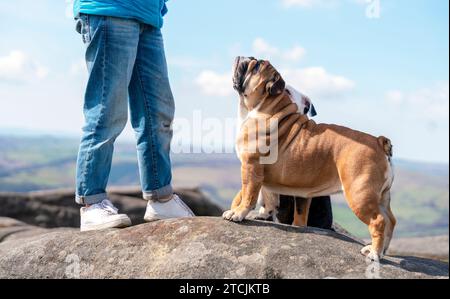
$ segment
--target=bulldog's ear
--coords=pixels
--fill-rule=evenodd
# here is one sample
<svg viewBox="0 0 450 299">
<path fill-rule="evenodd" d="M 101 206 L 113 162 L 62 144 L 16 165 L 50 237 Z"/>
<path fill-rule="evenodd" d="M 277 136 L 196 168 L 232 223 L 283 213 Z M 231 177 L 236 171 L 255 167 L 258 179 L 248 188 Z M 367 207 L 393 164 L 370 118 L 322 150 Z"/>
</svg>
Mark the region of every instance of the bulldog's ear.
<svg viewBox="0 0 450 299">
<path fill-rule="evenodd" d="M 309 97 L 306 96 L 302 94 L 302 100 L 305 106 L 305 108 L 303 112 L 304 115 L 308 115 L 308 114 L 312 117 L 317 116 L 317 112 L 314 105 L 312 103 Z"/>
<path fill-rule="evenodd" d="M 277 75 L 274 75 L 273 79 L 269 81 L 266 85 L 266 91 L 270 94 L 268 95 L 275 96 L 280 95 L 285 89 L 286 85 L 285 82 L 279 74 L 275 74 Z"/>
<path fill-rule="evenodd" d="M 310 116 L 312 117 L 317 116 L 317 112 L 314 105 L 312 104 L 311 103 L 311 108 L 309 112 L 310 112 Z"/>
</svg>

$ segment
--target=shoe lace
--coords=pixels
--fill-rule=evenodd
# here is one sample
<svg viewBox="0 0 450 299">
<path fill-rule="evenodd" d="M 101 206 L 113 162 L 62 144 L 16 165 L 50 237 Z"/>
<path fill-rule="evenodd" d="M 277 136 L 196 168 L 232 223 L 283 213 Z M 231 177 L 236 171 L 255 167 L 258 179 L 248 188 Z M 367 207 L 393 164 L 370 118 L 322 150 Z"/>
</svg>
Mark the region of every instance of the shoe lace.
<svg viewBox="0 0 450 299">
<path fill-rule="evenodd" d="M 110 201 L 109 200 L 105 200 L 100 203 L 100 207 L 102 210 L 103 211 L 110 215 L 114 215 L 118 213 L 118 209 L 114 207 Z"/>
</svg>

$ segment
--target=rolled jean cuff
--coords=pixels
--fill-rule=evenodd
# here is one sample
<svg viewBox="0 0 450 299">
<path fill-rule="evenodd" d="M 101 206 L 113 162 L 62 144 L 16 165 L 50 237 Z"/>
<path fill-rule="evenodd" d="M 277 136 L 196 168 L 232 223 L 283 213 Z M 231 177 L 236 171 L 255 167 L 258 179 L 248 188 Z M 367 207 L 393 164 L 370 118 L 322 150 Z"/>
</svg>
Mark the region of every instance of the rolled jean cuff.
<svg viewBox="0 0 450 299">
<path fill-rule="evenodd" d="M 143 196 L 144 200 L 150 201 L 161 202 L 165 202 L 169 201 L 172 197 L 173 193 L 173 187 L 170 185 L 168 185 L 164 187 L 153 191 L 143 191 Z"/>
<path fill-rule="evenodd" d="M 76 197 L 75 199 L 78 204 L 83 205 L 93 205 L 101 202 L 106 199 L 107 199 L 107 193 L 102 193 L 100 194 L 85 196 L 76 195 Z"/>
</svg>

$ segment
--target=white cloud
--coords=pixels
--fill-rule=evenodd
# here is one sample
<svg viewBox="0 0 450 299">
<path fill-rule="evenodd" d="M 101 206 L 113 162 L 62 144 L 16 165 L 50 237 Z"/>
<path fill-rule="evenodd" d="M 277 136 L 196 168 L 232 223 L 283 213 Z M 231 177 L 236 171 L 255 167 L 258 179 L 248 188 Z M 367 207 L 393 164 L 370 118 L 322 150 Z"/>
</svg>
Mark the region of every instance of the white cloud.
<svg viewBox="0 0 450 299">
<path fill-rule="evenodd" d="M 385 98 L 387 102 L 396 106 L 404 111 L 407 109 L 411 109 L 417 114 L 433 118 L 449 118 L 449 81 L 437 83 L 429 87 L 425 87 L 412 92 L 406 92 L 398 90 L 394 90 L 387 92 Z"/>
<path fill-rule="evenodd" d="M 395 104 L 399 104 L 403 102 L 404 98 L 404 93 L 398 90 L 391 90 L 393 91 L 388 91 L 386 94 L 386 99 L 387 101 Z"/>
<path fill-rule="evenodd" d="M 293 86 L 312 97 L 319 99 L 327 99 L 345 96 L 349 92 L 355 87 L 355 83 L 351 80 L 345 77 L 331 74 L 322 67 L 309 67 L 311 68 L 298 69 L 294 68 L 280 69 L 280 72 L 288 84 Z M 223 97 L 232 95 L 234 92 L 231 81 L 232 73 L 219 73 L 209 70 L 205 70 L 199 74 L 195 81 L 196 85 L 200 87 L 203 94 L 209 96 L 216 96 Z"/>
<path fill-rule="evenodd" d="M 306 50 L 298 45 L 286 50 L 273 46 L 262 38 L 256 38 L 252 44 L 253 55 L 260 59 L 267 59 L 276 65 L 279 61 L 281 66 L 279 70 L 286 82 L 312 97 L 319 98 L 331 98 L 342 97 L 355 87 L 355 83 L 351 80 L 345 77 L 329 73 L 322 67 L 297 68 L 293 65 L 305 56 Z M 195 81 L 196 85 L 200 87 L 203 94 L 210 96 L 228 96 L 233 94 L 233 92 L 230 73 L 220 73 L 210 70 L 203 70 L 197 77 Z"/>
<path fill-rule="evenodd" d="M 253 53 L 259 57 L 257 58 L 262 58 L 271 60 L 278 59 L 291 63 L 300 61 L 306 55 L 306 51 L 302 46 L 296 45 L 290 49 L 282 50 L 274 46 L 270 45 L 267 41 L 262 38 L 256 38 L 253 42 L 252 47 Z"/>
<path fill-rule="evenodd" d="M 306 50 L 303 48 L 299 46 L 294 46 L 293 48 L 289 50 L 284 53 L 284 58 L 289 61 L 298 61 L 302 59 L 305 55 L 306 54 Z"/>
<path fill-rule="evenodd" d="M 268 42 L 261 38 L 256 38 L 253 42 L 253 50 L 255 54 L 268 56 L 274 56 L 279 54 L 279 49 L 270 45 Z"/>
<path fill-rule="evenodd" d="M 355 82 L 345 77 L 332 74 L 327 71 L 322 67 L 308 67 L 310 68 L 296 69 L 287 69 L 281 70 L 281 74 L 285 78 L 286 82 L 308 95 L 314 98 L 320 99 L 342 97 L 350 91 L 354 89 L 355 85 Z"/>
<path fill-rule="evenodd" d="M 233 94 L 232 81 L 231 79 L 232 77 L 231 73 L 221 74 L 214 71 L 208 70 L 204 70 L 206 71 L 202 71 L 196 79 L 195 82 L 200 88 L 202 93 L 208 96 L 215 96 L 224 97 Z"/>
<path fill-rule="evenodd" d="M 48 74 L 49 70 L 24 52 L 18 50 L 14 50 L 7 55 L 0 58 L 0 80 L 21 82 L 30 80 L 35 79 L 40 79 L 45 78 Z"/>
<path fill-rule="evenodd" d="M 300 46 L 296 45 L 288 49 L 283 49 L 272 45 L 262 38 L 255 38 L 252 44 L 253 55 L 259 59 L 268 59 L 276 66 L 287 83 L 316 99 L 323 99 L 342 98 L 355 88 L 355 82 L 343 76 L 329 73 L 323 66 L 302 68 L 294 66 L 305 56 L 306 50 Z M 213 68 L 206 68 L 195 78 L 195 84 L 200 87 L 202 94 L 209 96 L 218 96 L 223 97 L 233 95 L 234 91 L 232 87 L 231 72 L 222 73 L 214 71 Z"/>
</svg>

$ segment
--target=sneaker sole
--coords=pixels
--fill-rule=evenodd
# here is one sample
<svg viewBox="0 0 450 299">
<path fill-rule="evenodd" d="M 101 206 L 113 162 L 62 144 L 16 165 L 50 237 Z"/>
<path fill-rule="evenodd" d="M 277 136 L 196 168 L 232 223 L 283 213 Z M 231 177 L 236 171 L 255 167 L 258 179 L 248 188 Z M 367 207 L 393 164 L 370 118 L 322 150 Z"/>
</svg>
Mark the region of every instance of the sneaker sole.
<svg viewBox="0 0 450 299">
<path fill-rule="evenodd" d="M 149 223 L 162 220 L 177 219 L 192 218 L 196 216 L 178 216 L 169 217 L 159 216 L 157 217 L 144 217 L 144 221 L 148 223 Z"/>
<path fill-rule="evenodd" d="M 169 217 L 144 217 L 144 221 L 148 223 L 154 222 L 156 221 L 163 220 L 172 219 Z"/>
<path fill-rule="evenodd" d="M 121 218 L 112 221 L 99 224 L 90 225 L 86 226 L 80 228 L 80 231 L 83 232 L 101 230 L 109 229 L 114 228 L 123 228 L 130 227 L 131 225 L 131 220 L 128 218 Z"/>
</svg>

